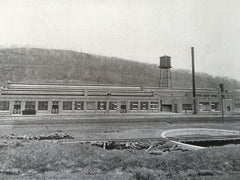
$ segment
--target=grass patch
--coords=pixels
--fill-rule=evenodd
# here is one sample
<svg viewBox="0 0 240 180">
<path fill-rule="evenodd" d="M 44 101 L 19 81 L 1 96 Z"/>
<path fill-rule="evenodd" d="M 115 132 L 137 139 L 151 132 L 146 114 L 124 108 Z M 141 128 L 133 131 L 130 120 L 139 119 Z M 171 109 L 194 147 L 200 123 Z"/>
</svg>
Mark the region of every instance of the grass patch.
<svg viewBox="0 0 240 180">
<path fill-rule="evenodd" d="M 138 151 L 134 154 L 125 150 L 104 150 L 98 147 L 79 144 L 63 144 L 47 141 L 28 141 L 30 142 L 12 143 L 0 151 L 0 159 L 2 163 L 0 174 L 4 172 L 8 172 L 9 176 L 13 175 L 10 170 L 15 173 L 18 172 L 19 176 L 24 174 L 27 176 L 50 177 L 51 173 L 56 173 L 64 179 L 64 172 L 68 172 L 70 178 L 75 176 L 88 177 L 111 177 L 116 178 L 125 177 L 125 179 L 131 178 L 144 180 L 145 179 L 181 179 L 205 177 L 223 175 L 230 175 L 240 173 L 240 145 L 231 145 L 223 147 L 218 147 L 202 149 L 197 151 L 180 152 L 170 152 L 167 154 L 156 156 L 144 153 L 145 151 Z"/>
</svg>

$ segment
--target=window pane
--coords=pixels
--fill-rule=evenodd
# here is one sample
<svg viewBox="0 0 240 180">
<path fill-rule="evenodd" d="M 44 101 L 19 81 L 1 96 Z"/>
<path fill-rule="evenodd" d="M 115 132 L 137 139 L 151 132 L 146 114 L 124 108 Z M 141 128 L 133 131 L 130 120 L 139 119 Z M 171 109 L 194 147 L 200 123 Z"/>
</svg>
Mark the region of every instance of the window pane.
<svg viewBox="0 0 240 180">
<path fill-rule="evenodd" d="M 9 110 L 9 101 L 0 101 L 0 110 L 5 110 L 5 111 Z"/>
<path fill-rule="evenodd" d="M 25 110 L 35 110 L 35 101 L 26 101 L 25 104 Z"/>
<path fill-rule="evenodd" d="M 100 110 L 106 110 L 106 102 L 97 102 L 97 109 Z"/>
<path fill-rule="evenodd" d="M 48 110 L 48 101 L 39 101 L 38 104 L 38 110 Z"/>
<path fill-rule="evenodd" d="M 212 111 L 219 111 L 220 110 L 220 106 L 218 102 L 212 102 L 211 105 Z"/>
<path fill-rule="evenodd" d="M 130 110 L 138 110 L 138 102 L 130 102 Z"/>
<path fill-rule="evenodd" d="M 148 102 L 141 102 L 140 107 L 141 110 L 148 110 Z"/>
<path fill-rule="evenodd" d="M 231 106 L 227 106 L 227 111 L 230 112 L 231 110 Z"/>
<path fill-rule="evenodd" d="M 86 109 L 89 110 L 95 110 L 95 102 L 86 102 Z"/>
<path fill-rule="evenodd" d="M 210 109 L 210 107 L 209 102 L 199 102 L 199 110 L 202 111 L 209 111 Z"/>
<path fill-rule="evenodd" d="M 74 109 L 77 110 L 84 110 L 84 102 L 75 102 L 75 106 Z"/>
<path fill-rule="evenodd" d="M 150 109 L 153 110 L 158 110 L 159 106 L 158 108 L 158 102 L 151 102 L 150 105 Z"/>
<path fill-rule="evenodd" d="M 192 104 L 182 104 L 182 109 L 185 110 L 192 110 Z"/>
<path fill-rule="evenodd" d="M 60 103 L 58 101 L 54 101 L 53 100 L 52 105 L 58 105 Z"/>
<path fill-rule="evenodd" d="M 117 102 L 109 102 L 109 110 L 117 110 Z"/>
<path fill-rule="evenodd" d="M 72 110 L 72 102 L 70 101 L 64 101 L 63 104 L 63 110 Z"/>
</svg>

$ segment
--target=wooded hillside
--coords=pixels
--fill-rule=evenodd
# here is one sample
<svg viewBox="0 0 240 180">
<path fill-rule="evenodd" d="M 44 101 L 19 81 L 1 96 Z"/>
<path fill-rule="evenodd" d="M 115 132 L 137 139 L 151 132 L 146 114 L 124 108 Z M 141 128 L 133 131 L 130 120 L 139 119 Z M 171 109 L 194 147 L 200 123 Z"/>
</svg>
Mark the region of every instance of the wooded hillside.
<svg viewBox="0 0 240 180">
<path fill-rule="evenodd" d="M 16 49 L 0 49 L 0 81 L 2 86 L 7 80 L 25 82 L 54 82 L 58 81 L 65 82 L 100 83 L 109 84 L 129 85 L 152 86 L 158 86 L 159 70 L 157 65 L 141 63 L 114 57 L 108 57 L 64 50 L 33 49 L 29 48 L 20 48 Z M 196 87 L 218 87 L 218 83 L 224 83 L 227 88 L 230 89 L 240 88 L 240 83 L 235 80 L 226 78 L 214 77 L 204 73 L 197 73 L 196 78 Z M 172 68 L 172 81 L 174 87 L 191 87 L 191 72 L 188 70 L 179 70 Z"/>
</svg>

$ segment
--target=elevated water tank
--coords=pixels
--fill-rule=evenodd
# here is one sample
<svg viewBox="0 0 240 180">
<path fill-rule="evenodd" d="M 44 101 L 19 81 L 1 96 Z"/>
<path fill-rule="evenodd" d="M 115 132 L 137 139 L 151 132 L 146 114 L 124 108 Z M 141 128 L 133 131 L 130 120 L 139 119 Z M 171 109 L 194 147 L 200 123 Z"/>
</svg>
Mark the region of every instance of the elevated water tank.
<svg viewBox="0 0 240 180">
<path fill-rule="evenodd" d="M 160 58 L 160 64 L 159 68 L 165 69 L 169 69 L 172 68 L 171 63 L 171 57 L 166 55 L 162 56 Z"/>
<path fill-rule="evenodd" d="M 159 67 L 160 71 L 159 78 L 159 87 L 163 88 L 167 88 L 172 87 L 172 82 L 170 69 L 172 68 L 171 63 L 171 57 L 166 55 L 160 57 L 160 63 Z"/>
</svg>

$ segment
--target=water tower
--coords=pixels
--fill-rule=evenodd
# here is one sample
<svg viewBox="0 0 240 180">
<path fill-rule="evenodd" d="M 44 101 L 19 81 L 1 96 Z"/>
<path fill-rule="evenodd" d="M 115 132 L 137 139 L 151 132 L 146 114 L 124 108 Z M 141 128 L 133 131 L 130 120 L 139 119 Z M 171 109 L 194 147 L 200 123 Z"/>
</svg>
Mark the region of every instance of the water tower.
<svg viewBox="0 0 240 180">
<path fill-rule="evenodd" d="M 171 71 L 169 70 L 172 68 L 171 65 L 171 57 L 166 55 L 165 55 L 161 57 L 160 58 L 160 64 L 159 69 L 160 67 L 159 83 L 159 87 L 168 88 L 168 87 L 172 87 Z"/>
</svg>

